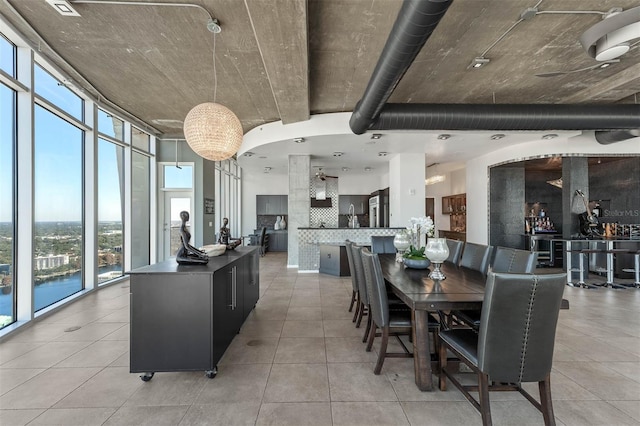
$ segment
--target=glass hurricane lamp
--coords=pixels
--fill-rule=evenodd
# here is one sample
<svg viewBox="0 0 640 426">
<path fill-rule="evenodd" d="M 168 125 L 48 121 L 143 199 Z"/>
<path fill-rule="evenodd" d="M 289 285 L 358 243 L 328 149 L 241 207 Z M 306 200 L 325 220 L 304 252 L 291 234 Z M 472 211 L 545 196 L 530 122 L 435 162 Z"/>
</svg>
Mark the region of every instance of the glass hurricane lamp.
<svg viewBox="0 0 640 426">
<path fill-rule="evenodd" d="M 402 232 L 397 234 L 394 238 L 393 243 L 398 252 L 396 254 L 396 261 L 401 262 L 402 260 L 402 254 L 408 249 L 411 244 L 409 236 L 404 232 Z"/>
<path fill-rule="evenodd" d="M 433 270 L 430 272 L 429 277 L 434 280 L 444 280 L 446 277 L 440 269 L 441 265 L 449 256 L 449 250 L 445 238 L 429 238 L 426 245 L 425 254 L 434 266 Z"/>
</svg>

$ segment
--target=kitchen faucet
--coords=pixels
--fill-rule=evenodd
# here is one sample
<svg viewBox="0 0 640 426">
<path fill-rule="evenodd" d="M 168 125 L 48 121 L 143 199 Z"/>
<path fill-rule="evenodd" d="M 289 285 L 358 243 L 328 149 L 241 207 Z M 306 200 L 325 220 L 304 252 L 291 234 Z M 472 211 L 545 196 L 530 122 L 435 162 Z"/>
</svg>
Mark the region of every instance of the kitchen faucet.
<svg viewBox="0 0 640 426">
<path fill-rule="evenodd" d="M 350 204 L 349 209 L 349 214 L 348 212 L 349 219 L 348 217 L 349 224 L 348 226 L 352 228 L 355 228 L 356 226 L 355 213 L 355 208 L 353 204 Z"/>
</svg>

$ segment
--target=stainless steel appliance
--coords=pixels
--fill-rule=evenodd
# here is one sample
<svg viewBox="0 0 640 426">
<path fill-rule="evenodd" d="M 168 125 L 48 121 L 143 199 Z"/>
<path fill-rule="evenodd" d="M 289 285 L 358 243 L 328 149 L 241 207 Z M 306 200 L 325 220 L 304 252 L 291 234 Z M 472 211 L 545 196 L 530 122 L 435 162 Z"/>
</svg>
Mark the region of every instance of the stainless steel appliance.
<svg viewBox="0 0 640 426">
<path fill-rule="evenodd" d="M 375 228 L 380 227 L 381 219 L 380 200 L 380 196 L 374 196 L 369 199 L 369 219 L 370 227 Z"/>
</svg>

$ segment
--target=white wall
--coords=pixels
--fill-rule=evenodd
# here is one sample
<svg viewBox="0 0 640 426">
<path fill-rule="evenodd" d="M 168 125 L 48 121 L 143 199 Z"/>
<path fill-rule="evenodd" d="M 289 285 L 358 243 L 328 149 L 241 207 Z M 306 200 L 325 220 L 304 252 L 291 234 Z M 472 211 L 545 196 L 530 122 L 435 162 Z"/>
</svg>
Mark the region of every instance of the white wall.
<svg viewBox="0 0 640 426">
<path fill-rule="evenodd" d="M 369 194 L 375 191 L 389 187 L 388 178 L 388 174 L 381 176 L 377 176 L 369 174 L 353 174 L 355 175 L 348 174 L 339 178 L 338 183 L 338 188 L 339 194 L 350 195 L 362 195 Z"/>
<path fill-rule="evenodd" d="M 391 158 L 389 164 L 390 210 L 389 227 L 403 227 L 407 226 L 407 221 L 412 217 L 417 217 L 425 214 L 425 160 L 424 155 L 408 154 L 397 154 Z"/>
<path fill-rule="evenodd" d="M 492 152 L 467 162 L 466 173 L 467 217 L 467 241 L 482 244 L 488 244 L 489 174 L 489 167 L 506 162 L 521 161 L 525 159 L 543 156 L 562 155 L 583 155 L 640 154 L 640 137 L 608 145 L 601 145 L 590 135 L 580 135 L 570 138 L 561 138 L 545 141 L 538 141 L 506 147 L 500 150 Z"/>
</svg>

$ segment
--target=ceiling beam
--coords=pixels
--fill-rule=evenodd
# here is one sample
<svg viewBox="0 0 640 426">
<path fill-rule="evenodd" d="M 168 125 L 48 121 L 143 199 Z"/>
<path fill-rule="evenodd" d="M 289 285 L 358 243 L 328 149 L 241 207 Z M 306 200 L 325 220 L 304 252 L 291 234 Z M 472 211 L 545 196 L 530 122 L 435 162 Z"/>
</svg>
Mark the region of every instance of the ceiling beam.
<svg viewBox="0 0 640 426">
<path fill-rule="evenodd" d="M 610 77 L 592 85 L 591 86 L 563 99 L 562 103 L 603 102 L 615 102 L 633 95 L 640 92 L 640 64 L 636 64 L 625 69 Z"/>
<path fill-rule="evenodd" d="M 281 120 L 285 124 L 308 120 L 310 115 L 309 98 L 309 64 L 307 4 L 307 0 L 285 0 L 274 2 L 259 0 L 244 0 L 254 33 L 271 87 Z"/>
</svg>

